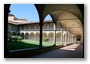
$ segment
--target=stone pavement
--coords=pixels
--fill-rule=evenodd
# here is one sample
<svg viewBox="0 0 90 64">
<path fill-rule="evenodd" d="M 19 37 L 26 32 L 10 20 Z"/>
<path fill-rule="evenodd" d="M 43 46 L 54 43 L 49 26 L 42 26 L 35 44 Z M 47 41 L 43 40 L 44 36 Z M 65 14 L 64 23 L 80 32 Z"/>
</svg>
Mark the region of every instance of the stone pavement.
<svg viewBox="0 0 90 64">
<path fill-rule="evenodd" d="M 77 44 L 73 44 L 59 49 L 54 50 L 41 54 L 31 57 L 32 58 L 83 58 L 83 45 Z"/>
</svg>

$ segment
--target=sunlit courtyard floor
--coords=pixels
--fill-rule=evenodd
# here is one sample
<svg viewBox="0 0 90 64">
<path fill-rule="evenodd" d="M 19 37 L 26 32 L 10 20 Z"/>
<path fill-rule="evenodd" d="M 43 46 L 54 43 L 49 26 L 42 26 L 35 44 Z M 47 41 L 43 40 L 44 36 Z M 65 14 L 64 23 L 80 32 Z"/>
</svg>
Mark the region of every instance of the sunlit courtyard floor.
<svg viewBox="0 0 90 64">
<path fill-rule="evenodd" d="M 31 57 L 33 58 L 83 58 L 84 56 L 83 49 L 83 45 L 77 44 L 74 44 L 64 47 L 54 50 L 44 53 Z"/>
<path fill-rule="evenodd" d="M 71 44 L 73 45 L 66 46 L 62 48 L 59 49 L 64 50 L 75 51 L 76 49 L 80 44 Z"/>
<path fill-rule="evenodd" d="M 16 42 L 8 41 L 7 46 L 9 51 L 10 50 L 15 50 L 19 49 L 32 48 L 38 48 L 39 46 L 39 41 L 29 40 L 23 40 L 21 41 Z M 54 42 L 50 42 L 46 41 L 48 42 L 42 42 L 43 47 L 52 46 L 54 45 Z M 56 45 L 61 45 L 61 43 L 60 42 L 56 42 Z"/>
</svg>

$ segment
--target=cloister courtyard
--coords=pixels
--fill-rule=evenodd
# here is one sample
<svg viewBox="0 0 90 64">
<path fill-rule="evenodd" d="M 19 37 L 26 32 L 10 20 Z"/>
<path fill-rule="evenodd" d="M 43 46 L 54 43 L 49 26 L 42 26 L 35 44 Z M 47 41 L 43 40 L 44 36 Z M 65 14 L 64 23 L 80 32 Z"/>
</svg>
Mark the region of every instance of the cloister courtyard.
<svg viewBox="0 0 90 64">
<path fill-rule="evenodd" d="M 6 48 L 5 49 L 5 57 L 10 58 L 27 57 L 41 57 L 39 58 L 46 57 L 57 57 L 55 58 L 59 57 L 63 58 L 68 57 L 76 58 L 74 57 L 80 58 L 78 57 L 83 58 L 83 54 L 84 38 L 84 9 L 83 4 L 79 5 L 81 4 L 35 4 L 33 5 L 38 14 L 39 20 L 35 21 L 37 22 L 32 22 L 28 20 L 25 18 L 19 18 L 13 14 L 9 13 L 13 10 L 10 10 L 10 7 L 13 5 L 11 4 L 6 4 L 4 7 L 5 11 L 5 13 L 4 11 L 5 16 L 4 18 L 7 23 L 7 40 L 6 38 L 7 43 L 5 43 Z M 46 20 L 44 19 L 48 16 L 52 17 L 51 18 L 50 20 Z M 70 52 L 71 56 L 67 54 L 68 52 L 73 51 L 76 53 L 71 53 Z M 65 52 L 61 51 L 63 50 L 67 50 Z M 58 56 L 61 54 L 63 56 Z M 52 55 L 55 53 L 55 56 Z M 46 55 L 43 54 L 45 53 Z M 65 57 L 64 55 L 65 53 Z M 78 49 L 80 50 L 77 50 Z M 59 52 L 60 51 L 62 52 Z M 42 55 L 39 55 L 40 54 Z M 76 56 L 73 56 L 74 55 Z"/>
</svg>

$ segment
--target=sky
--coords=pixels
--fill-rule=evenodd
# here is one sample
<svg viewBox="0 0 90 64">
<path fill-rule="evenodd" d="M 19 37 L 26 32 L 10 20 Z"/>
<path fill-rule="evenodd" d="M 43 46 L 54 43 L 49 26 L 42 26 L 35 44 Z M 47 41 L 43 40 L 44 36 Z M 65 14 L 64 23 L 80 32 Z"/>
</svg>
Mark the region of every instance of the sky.
<svg viewBox="0 0 90 64">
<path fill-rule="evenodd" d="M 11 12 L 9 13 L 15 15 L 15 17 L 22 19 L 26 19 L 31 22 L 35 22 L 40 20 L 39 19 L 38 13 L 34 5 L 32 4 L 11 4 L 10 9 Z M 44 20 L 52 20 L 51 16 L 49 15 L 48 14 Z"/>
</svg>

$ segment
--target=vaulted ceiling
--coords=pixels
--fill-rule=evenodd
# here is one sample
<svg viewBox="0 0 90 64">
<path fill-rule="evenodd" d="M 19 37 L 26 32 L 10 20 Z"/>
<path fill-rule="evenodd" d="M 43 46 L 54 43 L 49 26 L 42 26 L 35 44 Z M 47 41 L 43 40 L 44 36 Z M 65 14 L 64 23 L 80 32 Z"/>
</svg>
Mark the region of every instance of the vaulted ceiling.
<svg viewBox="0 0 90 64">
<path fill-rule="evenodd" d="M 67 30 L 68 30 L 72 33 L 77 36 L 77 35 L 81 35 L 82 37 L 83 33 L 83 25 L 84 17 L 83 16 L 84 12 L 81 10 L 84 10 L 79 7 L 83 7 L 84 9 L 84 6 L 83 5 L 71 4 L 48 4 L 36 5 L 38 4 L 35 5 L 39 13 L 41 19 L 44 19 L 49 13 L 52 17 L 54 22 L 57 23 L 61 23 L 63 28 L 67 28 Z"/>
</svg>

